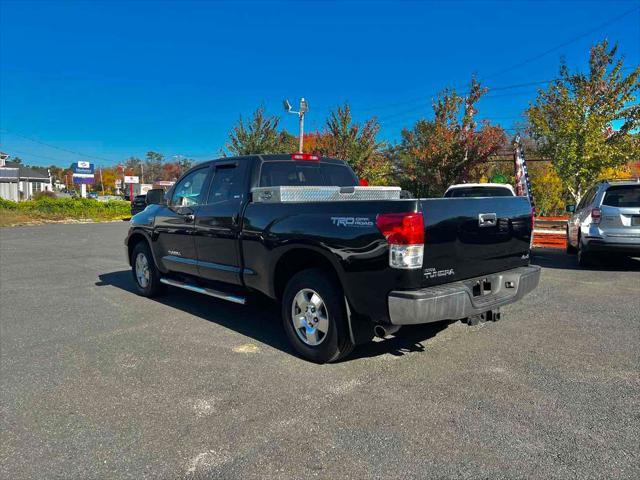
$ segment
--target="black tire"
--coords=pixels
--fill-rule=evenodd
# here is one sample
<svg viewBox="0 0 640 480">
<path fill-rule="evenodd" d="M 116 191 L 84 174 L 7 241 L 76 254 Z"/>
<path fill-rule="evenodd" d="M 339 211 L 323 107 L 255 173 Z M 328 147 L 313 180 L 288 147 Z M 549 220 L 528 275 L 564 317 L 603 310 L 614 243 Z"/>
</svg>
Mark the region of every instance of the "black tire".
<svg viewBox="0 0 640 480">
<path fill-rule="evenodd" d="M 135 246 L 132 252 L 131 261 L 133 279 L 138 293 L 143 296 L 148 297 L 153 297 L 163 294 L 166 290 L 166 286 L 160 282 L 160 274 L 155 263 L 149 247 L 146 241 L 140 241 Z M 139 255 L 143 255 L 146 260 L 148 268 L 148 280 L 145 285 L 139 281 L 137 273 L 137 259 Z"/>
<path fill-rule="evenodd" d="M 576 254 L 577 253 L 577 249 L 571 245 L 569 235 L 569 231 L 567 227 L 566 232 L 566 253 L 570 255 Z"/>
<path fill-rule="evenodd" d="M 340 287 L 336 285 L 336 281 L 322 269 L 308 269 L 298 273 L 291 278 L 286 287 L 282 299 L 282 313 L 283 327 L 290 342 L 296 351 L 304 358 L 317 363 L 333 362 L 348 355 L 354 347 L 349 330 L 343 295 Z M 306 343 L 299 335 L 294 327 L 293 318 L 294 303 L 296 296 L 306 290 L 312 290 L 318 294 L 325 306 L 328 323 L 328 328 L 319 344 L 313 346 Z M 317 334 L 322 333 L 318 330 Z"/>
<path fill-rule="evenodd" d="M 577 257 L 578 263 L 580 267 L 588 267 L 592 266 L 593 262 L 593 254 L 588 252 L 585 248 L 579 236 L 578 238 L 578 242 Z"/>
</svg>

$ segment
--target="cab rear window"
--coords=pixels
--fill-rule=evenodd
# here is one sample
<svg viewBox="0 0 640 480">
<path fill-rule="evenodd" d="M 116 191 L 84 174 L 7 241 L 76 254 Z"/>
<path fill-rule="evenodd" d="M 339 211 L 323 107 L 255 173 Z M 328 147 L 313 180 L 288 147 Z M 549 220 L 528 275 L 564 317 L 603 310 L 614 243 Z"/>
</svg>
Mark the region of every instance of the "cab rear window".
<svg viewBox="0 0 640 480">
<path fill-rule="evenodd" d="M 264 187 L 275 186 L 354 186 L 358 185 L 358 181 L 352 170 L 348 166 L 323 163 L 296 161 L 284 161 L 280 162 L 265 162 L 262 166 L 260 176 L 260 186 Z"/>
<path fill-rule="evenodd" d="M 640 208 L 640 185 L 620 185 L 616 186 L 610 186 L 606 192 L 602 204 L 608 206 L 626 208 Z"/>
</svg>

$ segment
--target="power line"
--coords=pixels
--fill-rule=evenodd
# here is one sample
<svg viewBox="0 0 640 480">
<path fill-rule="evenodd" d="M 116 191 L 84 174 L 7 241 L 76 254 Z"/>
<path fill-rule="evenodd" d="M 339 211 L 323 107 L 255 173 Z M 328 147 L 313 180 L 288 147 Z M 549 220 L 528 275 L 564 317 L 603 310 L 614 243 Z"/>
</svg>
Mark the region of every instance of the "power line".
<svg viewBox="0 0 640 480">
<path fill-rule="evenodd" d="M 484 80 L 489 79 L 507 72 L 514 70 L 543 57 L 575 42 L 587 36 L 592 33 L 612 24 L 634 12 L 640 10 L 640 7 L 635 7 L 609 20 L 551 48 L 511 66 L 483 77 Z M 362 112 L 378 110 L 411 104 L 437 94 L 426 95 L 384 105 L 372 106 L 353 110 L 358 112 Z M 492 90 L 500 90 L 510 88 L 518 88 L 514 84 L 513 86 L 489 88 Z M 539 82 L 532 82 L 519 85 L 526 86 L 535 85 L 539 83 L 545 83 L 549 81 L 543 81 Z"/>
<path fill-rule="evenodd" d="M 640 7 L 636 6 L 611 19 L 568 40 L 551 48 L 511 66 L 483 77 L 485 80 L 519 68 L 527 64 L 535 61 L 566 46 L 567 46 L 619 20 L 636 11 L 640 10 Z"/>
<path fill-rule="evenodd" d="M 400 122 L 411 118 L 419 111 L 428 105 L 424 104 L 412 107 L 408 109 L 378 118 L 379 122 L 385 124 L 385 126 L 394 125 Z M 559 80 L 557 77 L 552 79 L 544 80 L 503 86 L 495 87 L 487 87 L 489 92 L 496 91 L 500 91 L 537 85 L 547 84 Z M 536 94 L 539 90 L 526 90 L 517 92 L 495 94 L 489 93 L 481 97 L 479 101 L 496 98 L 513 97 Z M 627 71 L 635 69 L 635 67 L 628 66 L 623 68 L 619 71 Z M 459 94 L 463 96 L 470 92 L 466 91 Z M 392 120 L 392 122 L 387 121 Z"/>
<path fill-rule="evenodd" d="M 30 152 L 27 152 L 13 148 L 7 148 L 7 153 L 10 152 L 15 152 L 20 154 L 25 155 L 31 156 L 48 160 L 58 162 L 66 162 L 69 160 L 64 160 L 39 154 L 35 154 Z"/>
<path fill-rule="evenodd" d="M 385 116 L 379 118 L 380 123 L 385 123 L 391 120 L 401 120 L 410 117 L 417 112 L 429 106 L 425 103 L 425 104 L 412 107 L 408 109 Z M 522 92 L 517 92 L 504 94 L 490 95 L 486 95 L 480 98 L 480 101 L 487 99 L 503 97 L 512 97 L 524 95 L 530 95 L 536 92 L 527 91 Z M 537 82 L 540 83 L 545 83 L 550 81 L 546 81 L 544 82 Z M 469 92 L 465 92 L 461 95 L 464 95 Z M 505 89 L 508 87 L 504 87 L 501 89 Z"/>
<path fill-rule="evenodd" d="M 35 139 L 14 131 L 9 130 L 2 128 L 4 129 L 0 129 L 6 133 L 12 134 L 30 141 L 36 143 L 61 151 L 72 154 L 77 155 L 81 157 L 92 158 L 113 163 L 114 160 L 94 155 L 91 155 L 71 150 L 60 147 Z"/>
</svg>

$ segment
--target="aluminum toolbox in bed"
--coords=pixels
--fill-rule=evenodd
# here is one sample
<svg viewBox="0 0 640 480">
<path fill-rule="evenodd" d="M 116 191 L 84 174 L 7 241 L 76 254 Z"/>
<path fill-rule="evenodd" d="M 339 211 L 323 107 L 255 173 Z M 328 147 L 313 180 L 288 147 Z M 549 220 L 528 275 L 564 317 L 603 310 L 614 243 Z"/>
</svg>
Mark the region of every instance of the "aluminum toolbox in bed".
<svg viewBox="0 0 640 480">
<path fill-rule="evenodd" d="M 355 201 L 388 200 L 400 199 L 401 187 L 389 187 L 381 186 L 377 187 L 361 186 L 349 187 L 327 186 L 275 186 L 273 187 L 257 187 L 252 189 L 253 202 L 270 203 L 290 202 L 294 203 L 307 202 Z"/>
</svg>

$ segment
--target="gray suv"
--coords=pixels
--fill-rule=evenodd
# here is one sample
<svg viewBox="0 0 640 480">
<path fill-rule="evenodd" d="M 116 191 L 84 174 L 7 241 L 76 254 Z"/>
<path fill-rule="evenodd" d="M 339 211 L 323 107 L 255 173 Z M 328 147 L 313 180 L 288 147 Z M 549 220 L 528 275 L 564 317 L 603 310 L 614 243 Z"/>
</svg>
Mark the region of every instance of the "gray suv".
<svg viewBox="0 0 640 480">
<path fill-rule="evenodd" d="M 600 252 L 615 253 L 632 256 L 640 256 L 640 179 L 634 180 L 607 180 L 599 182 L 586 192 L 577 206 L 573 205 L 568 205 L 566 210 L 572 214 L 567 223 L 567 253 L 578 253 L 578 261 L 581 266 L 589 266 L 595 254 Z"/>
</svg>

